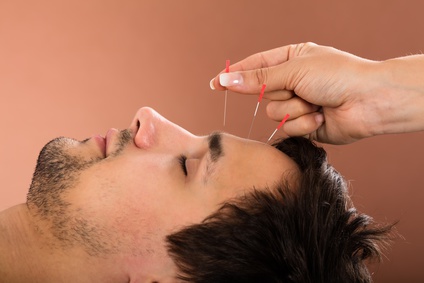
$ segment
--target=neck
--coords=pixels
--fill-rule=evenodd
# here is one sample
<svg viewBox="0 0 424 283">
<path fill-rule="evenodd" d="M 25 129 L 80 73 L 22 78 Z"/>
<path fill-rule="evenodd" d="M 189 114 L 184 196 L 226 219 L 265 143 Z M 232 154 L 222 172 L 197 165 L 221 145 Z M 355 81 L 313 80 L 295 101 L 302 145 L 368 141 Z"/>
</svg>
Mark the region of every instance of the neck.
<svg viewBox="0 0 424 283">
<path fill-rule="evenodd" d="M 128 277 L 123 276 L 122 270 L 116 270 L 116 265 L 111 258 L 97 258 L 91 257 L 83 251 L 76 248 L 72 248 L 62 249 L 57 246 L 58 241 L 49 236 L 47 226 L 40 222 L 35 222 L 34 219 L 25 204 L 19 204 L 0 213 L 0 283 L 7 282 L 98 282 L 129 282 Z"/>
</svg>

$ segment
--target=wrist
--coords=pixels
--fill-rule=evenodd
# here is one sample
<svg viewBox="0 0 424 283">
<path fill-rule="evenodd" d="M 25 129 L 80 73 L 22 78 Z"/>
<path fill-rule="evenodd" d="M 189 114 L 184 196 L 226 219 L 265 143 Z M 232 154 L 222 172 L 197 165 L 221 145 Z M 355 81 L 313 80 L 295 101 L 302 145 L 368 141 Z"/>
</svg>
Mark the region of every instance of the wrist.
<svg viewBox="0 0 424 283">
<path fill-rule="evenodd" d="M 424 55 L 411 56 L 392 59 L 383 62 L 379 62 L 375 65 L 376 77 L 378 83 L 375 91 L 369 95 L 375 98 L 370 100 L 374 105 L 374 119 L 370 125 L 371 135 L 387 134 L 411 132 L 424 130 Z"/>
</svg>

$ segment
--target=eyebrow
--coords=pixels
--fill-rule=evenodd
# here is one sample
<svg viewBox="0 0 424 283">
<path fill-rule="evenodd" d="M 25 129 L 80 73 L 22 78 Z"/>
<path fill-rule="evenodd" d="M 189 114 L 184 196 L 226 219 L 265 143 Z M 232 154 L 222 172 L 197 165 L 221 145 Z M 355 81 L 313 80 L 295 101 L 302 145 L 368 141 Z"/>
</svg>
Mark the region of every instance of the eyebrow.
<svg viewBox="0 0 424 283">
<path fill-rule="evenodd" d="M 207 157 L 206 166 L 205 172 L 203 178 L 204 183 L 208 183 L 207 182 L 210 176 L 213 172 L 216 166 L 216 164 L 219 160 L 224 154 L 222 143 L 222 133 L 220 132 L 213 132 L 207 137 L 208 141 L 208 145 L 209 151 L 208 149 L 209 156 Z"/>
<path fill-rule="evenodd" d="M 216 163 L 217 162 L 219 158 L 223 156 L 222 143 L 222 133 L 220 132 L 212 132 L 208 137 L 208 143 L 209 153 L 211 157 L 211 161 L 214 163 Z"/>
</svg>

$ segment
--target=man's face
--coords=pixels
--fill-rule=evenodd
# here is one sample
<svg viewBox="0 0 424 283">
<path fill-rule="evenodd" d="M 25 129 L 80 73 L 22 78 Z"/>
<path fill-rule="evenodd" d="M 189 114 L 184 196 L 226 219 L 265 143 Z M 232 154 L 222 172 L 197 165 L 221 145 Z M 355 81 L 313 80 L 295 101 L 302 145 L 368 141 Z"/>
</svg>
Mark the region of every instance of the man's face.
<svg viewBox="0 0 424 283">
<path fill-rule="evenodd" d="M 255 188 L 273 187 L 281 181 L 285 172 L 298 171 L 295 163 L 283 153 L 268 145 L 226 134 L 213 134 L 209 136 L 195 136 L 164 118 L 150 108 L 142 108 L 136 114 L 129 128 L 124 131 L 110 130 L 105 138 L 97 136 L 81 142 L 63 138 L 54 140 L 45 147 L 40 155 L 30 192 L 39 205 L 45 207 L 40 214 L 51 223 L 53 234 L 69 246 L 78 243 L 86 247 L 90 253 L 129 253 L 135 255 L 150 253 L 159 254 L 163 247 L 165 236 L 187 225 L 199 223 L 206 217 L 217 210 L 223 202 L 244 194 Z"/>
</svg>

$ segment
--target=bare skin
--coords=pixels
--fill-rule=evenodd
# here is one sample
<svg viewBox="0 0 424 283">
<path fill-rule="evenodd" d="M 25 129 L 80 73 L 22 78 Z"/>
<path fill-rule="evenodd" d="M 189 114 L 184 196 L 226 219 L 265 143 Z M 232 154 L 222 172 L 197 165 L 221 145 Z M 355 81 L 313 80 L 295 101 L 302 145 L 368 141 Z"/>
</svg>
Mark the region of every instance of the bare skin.
<svg viewBox="0 0 424 283">
<path fill-rule="evenodd" d="M 165 237 L 188 225 L 198 223 L 214 212 L 226 201 L 245 194 L 254 188 L 274 188 L 288 172 L 298 172 L 294 161 L 272 146 L 222 133 L 214 133 L 208 136 L 196 136 L 169 121 L 150 108 L 142 108 L 136 114 L 128 129 L 121 131 L 110 129 L 105 138 L 96 136 L 81 142 L 66 138 L 58 138 L 47 144 L 40 155 L 27 203 L 18 205 L 0 213 L 0 282 L 103 282 L 125 283 L 130 282 L 176 282 L 177 270 L 166 249 Z"/>
<path fill-rule="evenodd" d="M 420 131 L 424 130 L 424 58 L 424 54 L 397 58 L 379 62 L 364 59 L 336 49 L 311 43 L 289 45 L 255 54 L 231 66 L 232 73 L 226 74 L 222 72 L 211 81 L 211 88 L 219 90 L 229 89 L 234 92 L 258 95 L 263 84 L 267 84 L 264 97 L 270 100 L 267 109 L 267 116 L 276 121 L 281 121 L 286 114 L 290 114 L 289 120 L 283 127 L 284 132 L 291 136 L 300 136 L 307 135 L 320 142 L 335 144 L 347 144 L 365 138 L 377 135 Z"/>
</svg>

